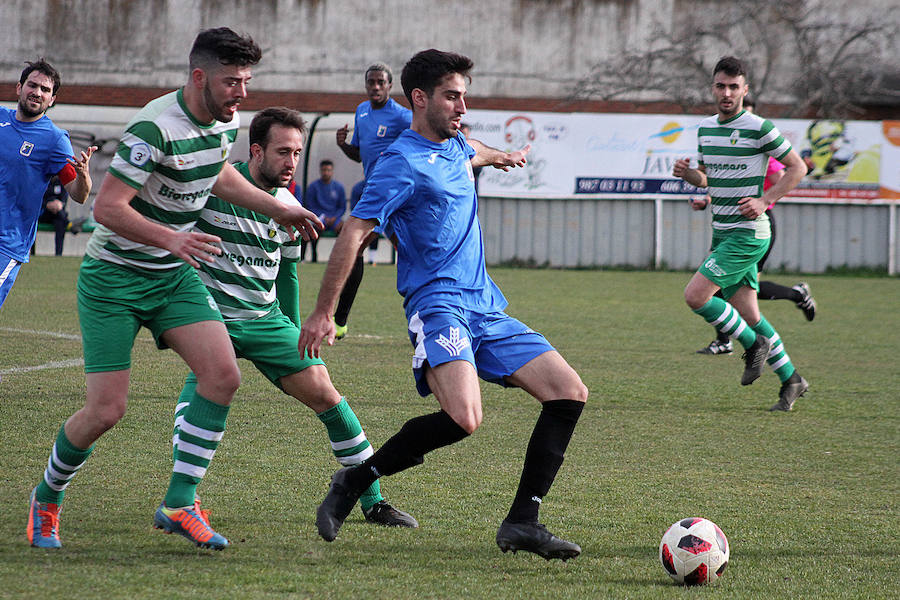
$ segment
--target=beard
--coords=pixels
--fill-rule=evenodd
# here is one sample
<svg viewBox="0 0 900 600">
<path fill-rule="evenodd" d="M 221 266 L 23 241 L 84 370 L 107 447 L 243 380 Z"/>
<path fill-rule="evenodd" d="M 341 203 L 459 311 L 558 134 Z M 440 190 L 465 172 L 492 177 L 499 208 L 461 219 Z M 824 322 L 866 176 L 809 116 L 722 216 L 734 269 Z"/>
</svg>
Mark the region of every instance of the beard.
<svg viewBox="0 0 900 600">
<path fill-rule="evenodd" d="M 261 188 L 268 190 L 278 187 L 286 187 L 281 183 L 282 179 L 282 173 L 268 168 L 265 163 L 261 163 L 258 170 L 259 180 L 257 182 Z"/>
<path fill-rule="evenodd" d="M 37 104 L 42 107 L 37 110 L 32 109 L 28 104 L 27 98 L 24 99 L 20 98 L 18 102 L 18 109 L 20 113 L 28 118 L 33 118 L 38 117 L 44 114 L 49 107 L 44 108 L 38 100 Z"/>
<path fill-rule="evenodd" d="M 457 135 L 458 129 L 454 123 L 448 121 L 445 116 L 443 116 L 428 112 L 426 115 L 427 122 L 432 131 L 438 136 L 443 139 L 449 139 Z"/>
<path fill-rule="evenodd" d="M 203 88 L 203 98 L 206 109 L 215 120 L 222 122 L 230 122 L 233 118 L 233 113 L 226 113 L 223 106 L 217 104 L 208 85 Z"/>
</svg>

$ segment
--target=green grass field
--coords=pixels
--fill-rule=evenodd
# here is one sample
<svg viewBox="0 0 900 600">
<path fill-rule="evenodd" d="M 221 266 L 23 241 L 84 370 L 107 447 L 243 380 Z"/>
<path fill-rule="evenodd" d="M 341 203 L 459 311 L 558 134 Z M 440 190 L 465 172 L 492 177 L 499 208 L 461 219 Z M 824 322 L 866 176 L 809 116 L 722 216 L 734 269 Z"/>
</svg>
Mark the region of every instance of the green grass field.
<svg viewBox="0 0 900 600">
<path fill-rule="evenodd" d="M 900 587 L 900 376 L 900 279 L 808 276 L 821 313 L 812 324 L 789 302 L 766 302 L 762 307 L 812 388 L 790 414 L 768 412 L 780 385 L 770 370 L 751 387 L 740 387 L 740 355 L 712 357 L 693 353 L 711 339 L 711 329 L 687 309 L 681 297 L 687 273 L 492 269 L 492 274 L 510 300 L 509 312 L 545 334 L 580 373 L 592 394 L 555 485 L 543 504 L 542 519 L 553 531 L 582 545 L 583 556 L 567 563 L 499 552 L 493 538 L 515 491 L 525 445 L 539 408 L 524 392 L 483 384 L 485 419 L 480 431 L 463 442 L 428 455 L 424 465 L 382 481 L 387 498 L 419 519 L 419 530 L 394 530 L 367 525 L 357 509 L 333 544 L 316 535 L 313 515 L 335 466 L 322 426 L 309 410 L 283 395 L 242 360 L 243 383 L 230 413 L 227 433 L 200 491 L 217 530 L 233 541 L 225 552 L 198 551 L 182 538 L 152 530 L 151 521 L 169 478 L 171 413 L 187 369 L 173 352 L 158 352 L 145 330 L 135 343 L 129 411 L 101 441 L 68 491 L 62 518 L 62 551 L 30 549 L 24 537 L 28 493 L 40 478 L 60 423 L 83 404 L 84 385 L 75 301 L 76 259 L 39 257 L 24 267 L 0 317 L 0 598 L 630 598 L 896 598 Z M 434 400 L 417 397 L 410 379 L 411 352 L 392 266 L 368 268 L 351 320 L 350 336 L 325 352 L 336 387 L 347 395 L 376 447 L 411 417 L 435 410 Z M 718 522 L 732 543 L 731 563 L 718 587 L 685 590 L 672 585 L 656 559 L 660 535 L 669 524 L 686 516 L 703 516 Z M 321 264 L 301 267 L 304 311 L 311 309 L 323 270 Z M 781 274 L 772 279 L 793 285 L 795 277 Z"/>
</svg>

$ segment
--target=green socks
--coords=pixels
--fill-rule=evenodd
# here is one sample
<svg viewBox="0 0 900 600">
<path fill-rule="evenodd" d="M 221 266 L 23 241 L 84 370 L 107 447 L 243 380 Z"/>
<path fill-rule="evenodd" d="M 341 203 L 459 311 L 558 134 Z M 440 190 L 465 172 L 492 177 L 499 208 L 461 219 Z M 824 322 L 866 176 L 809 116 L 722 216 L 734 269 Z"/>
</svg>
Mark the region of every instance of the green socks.
<svg viewBox="0 0 900 600">
<path fill-rule="evenodd" d="M 372 447 L 365 434 L 357 417 L 344 397 L 340 403 L 322 412 L 317 414 L 327 430 L 334 455 L 340 464 L 346 466 L 358 464 L 362 462 L 373 454 Z M 379 481 L 375 480 L 366 490 L 360 498 L 360 503 L 363 509 L 367 510 L 373 505 L 382 500 Z"/>
<path fill-rule="evenodd" d="M 176 425 L 173 474 L 164 501 L 165 506 L 169 508 L 180 508 L 194 505 L 196 487 L 205 475 L 217 447 L 223 436 L 229 407 L 216 404 L 197 394 L 192 389 L 189 394 L 192 398 L 182 414 L 182 418 L 176 419 Z M 179 401 L 179 408 L 185 395 L 184 390 Z"/>
<path fill-rule="evenodd" d="M 718 331 L 736 339 L 746 350 L 756 341 L 756 333 L 743 319 L 735 308 L 723 299 L 713 296 L 705 305 L 693 311 L 702 317 Z"/>
<path fill-rule="evenodd" d="M 48 466 L 45 470 L 43 479 L 36 488 L 35 498 L 40 503 L 51 503 L 59 505 L 62 501 L 66 488 L 93 450 L 93 445 L 86 450 L 77 448 L 66 437 L 63 425 L 59 431 L 48 462 Z"/>
</svg>

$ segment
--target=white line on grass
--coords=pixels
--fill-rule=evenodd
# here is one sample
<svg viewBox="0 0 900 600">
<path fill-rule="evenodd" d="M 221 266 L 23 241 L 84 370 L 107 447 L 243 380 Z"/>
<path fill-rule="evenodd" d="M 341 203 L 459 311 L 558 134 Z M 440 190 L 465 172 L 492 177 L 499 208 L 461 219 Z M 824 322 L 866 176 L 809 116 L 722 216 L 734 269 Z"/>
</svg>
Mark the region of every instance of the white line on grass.
<svg viewBox="0 0 900 600">
<path fill-rule="evenodd" d="M 82 339 L 80 335 L 62 333 L 58 332 L 23 329 L 3 327 L 0 327 L 0 331 L 33 335 L 80 341 Z"/>
<path fill-rule="evenodd" d="M 23 367 L 14 367 L 0 370 L 0 375 L 5 375 L 17 373 L 22 373 L 48 369 L 65 368 L 78 366 L 82 366 L 84 363 L 83 359 L 68 359 L 70 360 L 56 361 L 49 362 L 42 365 Z"/>
</svg>

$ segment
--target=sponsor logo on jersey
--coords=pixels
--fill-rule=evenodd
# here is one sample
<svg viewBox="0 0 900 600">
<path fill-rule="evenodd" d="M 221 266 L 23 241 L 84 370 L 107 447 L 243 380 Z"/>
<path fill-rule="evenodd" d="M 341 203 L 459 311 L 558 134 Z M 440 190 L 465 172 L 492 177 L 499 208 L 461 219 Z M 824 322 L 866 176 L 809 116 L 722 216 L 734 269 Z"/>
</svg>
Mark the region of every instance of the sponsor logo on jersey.
<svg viewBox="0 0 900 600">
<path fill-rule="evenodd" d="M 151 159 L 151 153 L 149 145 L 144 142 L 140 142 L 131 147 L 129 158 L 130 163 L 135 166 L 143 166 Z"/>
<path fill-rule="evenodd" d="M 34 144 L 25 140 L 20 148 L 19 153 L 23 156 L 30 156 L 34 148 Z"/>
<path fill-rule="evenodd" d="M 378 126 L 376 134 L 377 137 L 385 137 L 385 136 L 387 132 L 387 126 L 382 124 Z"/>
<path fill-rule="evenodd" d="M 235 253 L 224 252 L 222 257 L 231 261 L 239 266 L 275 268 L 279 265 L 279 261 L 264 257 L 243 256 Z"/>
<path fill-rule="evenodd" d="M 708 169 L 712 169 L 728 171 L 745 170 L 748 168 L 748 164 L 740 163 L 735 164 L 733 163 L 704 163 Z"/>
<path fill-rule="evenodd" d="M 217 224 L 224 225 L 233 226 L 237 226 L 237 222 L 233 221 L 227 220 L 217 215 L 213 215 L 213 222 Z"/>
<path fill-rule="evenodd" d="M 722 276 L 726 275 L 725 269 L 723 269 L 716 263 L 715 258 L 711 257 L 704 263 L 704 267 L 713 274 L 717 276 Z"/>
<path fill-rule="evenodd" d="M 195 201 L 202 198 L 206 198 L 211 192 L 211 187 L 191 193 L 181 193 L 170 188 L 165 184 L 161 184 L 158 195 L 164 198 L 169 198 L 175 200 Z"/>
<path fill-rule="evenodd" d="M 456 327 L 449 327 L 449 339 L 442 334 L 434 341 L 447 351 L 452 356 L 459 356 L 464 349 L 469 347 L 470 343 L 467 337 L 460 337 L 460 328 Z"/>
</svg>

